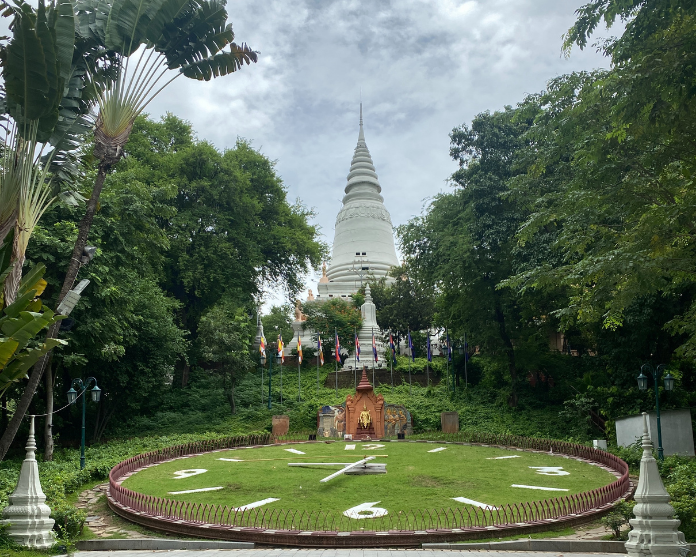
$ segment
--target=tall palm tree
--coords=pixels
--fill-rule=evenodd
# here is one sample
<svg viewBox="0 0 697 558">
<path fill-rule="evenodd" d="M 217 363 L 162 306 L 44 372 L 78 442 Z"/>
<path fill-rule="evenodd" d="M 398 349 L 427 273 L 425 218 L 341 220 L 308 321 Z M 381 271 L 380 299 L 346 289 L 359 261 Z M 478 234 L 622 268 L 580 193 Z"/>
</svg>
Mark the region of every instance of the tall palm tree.
<svg viewBox="0 0 697 558">
<path fill-rule="evenodd" d="M 75 5 L 77 44 L 90 45 L 93 63 L 85 63 L 85 80 L 99 107 L 94 126 L 94 154 L 99 162 L 95 184 L 79 227 L 72 257 L 58 299 L 59 303 L 73 286 L 106 176 L 123 155 L 123 148 L 128 140 L 135 119 L 156 95 L 179 76 L 205 81 L 237 71 L 245 64 L 256 62 L 258 54 L 244 44 L 235 44 L 232 25 L 228 23 L 224 0 L 78 0 Z M 17 431 L 50 358 L 50 351 L 36 363 L 11 421 L 0 439 L 0 461 L 4 457 Z M 47 338 L 55 337 L 60 326 L 58 321 L 48 329 Z M 106 60 L 113 63 L 115 75 L 109 74 Z M 79 49 L 72 47 L 73 60 Z M 21 23 L 25 16 L 15 18 Z M 66 4 L 70 0 L 57 0 Z"/>
<path fill-rule="evenodd" d="M 79 228 L 74 250 L 59 299 L 63 298 L 74 282 L 80 267 L 80 262 L 106 175 L 121 158 L 135 119 L 165 87 L 180 76 L 205 81 L 237 71 L 245 64 L 256 62 L 258 54 L 245 44 L 236 45 L 232 25 L 228 23 L 224 0 L 117 0 L 112 3 L 102 0 L 82 0 L 77 2 L 78 34 L 94 40 L 103 40 L 106 49 L 116 54 L 116 79 L 96 97 L 99 110 L 94 129 L 94 154 L 99 161 L 95 184 Z"/>
</svg>

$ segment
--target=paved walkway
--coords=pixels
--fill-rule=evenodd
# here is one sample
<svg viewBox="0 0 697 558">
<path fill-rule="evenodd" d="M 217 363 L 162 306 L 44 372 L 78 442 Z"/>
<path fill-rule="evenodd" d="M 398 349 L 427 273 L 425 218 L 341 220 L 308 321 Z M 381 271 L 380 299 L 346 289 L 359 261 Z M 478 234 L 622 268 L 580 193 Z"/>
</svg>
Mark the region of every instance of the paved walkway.
<svg viewBox="0 0 697 558">
<path fill-rule="evenodd" d="M 184 550 L 166 551 L 79 551 L 73 555 L 77 558 L 100 558 L 151 557 L 155 556 L 159 558 L 181 557 L 194 558 L 224 558 L 228 557 L 237 558 L 285 557 L 298 558 L 304 557 L 323 558 L 351 558 L 355 557 L 378 558 L 404 557 L 409 558 L 425 557 L 438 558 L 450 558 L 484 556 L 488 557 L 501 556 L 540 556 L 555 557 L 572 556 L 578 558 L 582 556 L 618 556 L 596 553 L 580 554 L 576 553 L 509 551 L 505 552 L 499 551 L 469 550 L 471 551 L 455 550 L 396 549 L 327 549 L 259 548 L 261 549 L 188 551 Z"/>
</svg>

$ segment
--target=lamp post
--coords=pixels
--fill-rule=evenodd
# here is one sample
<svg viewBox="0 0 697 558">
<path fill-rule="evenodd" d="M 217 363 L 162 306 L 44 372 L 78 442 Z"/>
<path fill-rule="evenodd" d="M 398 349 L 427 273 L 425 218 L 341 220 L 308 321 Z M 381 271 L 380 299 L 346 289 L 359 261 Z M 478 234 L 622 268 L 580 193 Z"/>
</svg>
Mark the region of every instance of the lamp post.
<svg viewBox="0 0 697 558">
<path fill-rule="evenodd" d="M 85 464 L 85 427 L 86 405 L 86 399 L 84 395 L 92 381 L 94 385 L 90 392 L 92 397 L 92 401 L 96 403 L 100 402 L 101 391 L 94 377 L 88 377 L 84 382 L 79 378 L 72 380 L 71 388 L 68 390 L 67 395 L 69 404 L 74 404 L 78 396 L 82 396 L 82 412 L 81 443 L 80 468 L 84 470 Z M 76 386 L 80 393 L 75 390 Z"/>
<path fill-rule="evenodd" d="M 665 370 L 665 364 L 660 364 L 654 369 L 649 363 L 642 365 L 640 370 L 640 374 L 637 378 L 638 388 L 643 391 L 647 390 L 648 384 L 648 379 L 644 372 L 645 367 L 653 376 L 654 382 L 655 402 L 657 425 L 658 446 L 657 449 L 659 459 L 663 461 L 662 435 L 660 417 L 660 410 L 658 386 L 658 376 Z M 674 387 L 674 379 L 669 371 L 663 378 L 664 384 L 665 391 L 672 391 Z"/>
</svg>

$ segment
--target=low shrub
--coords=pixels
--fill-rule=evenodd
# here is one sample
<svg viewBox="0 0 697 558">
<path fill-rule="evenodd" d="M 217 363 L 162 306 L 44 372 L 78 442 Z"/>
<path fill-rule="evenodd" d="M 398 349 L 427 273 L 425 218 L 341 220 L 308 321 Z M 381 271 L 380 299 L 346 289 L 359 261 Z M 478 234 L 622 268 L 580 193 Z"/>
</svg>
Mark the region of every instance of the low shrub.
<svg viewBox="0 0 697 558">
<path fill-rule="evenodd" d="M 633 516 L 633 512 L 634 502 L 622 501 L 616 504 L 611 512 L 601 518 L 601 523 L 612 531 L 615 540 L 623 540 L 621 527 L 627 523 Z"/>
<path fill-rule="evenodd" d="M 65 501 L 58 504 L 54 504 L 51 510 L 51 516 L 55 521 L 54 528 L 60 535 L 64 539 L 74 539 L 81 535 L 87 515 L 85 511 L 76 508 Z"/>
</svg>

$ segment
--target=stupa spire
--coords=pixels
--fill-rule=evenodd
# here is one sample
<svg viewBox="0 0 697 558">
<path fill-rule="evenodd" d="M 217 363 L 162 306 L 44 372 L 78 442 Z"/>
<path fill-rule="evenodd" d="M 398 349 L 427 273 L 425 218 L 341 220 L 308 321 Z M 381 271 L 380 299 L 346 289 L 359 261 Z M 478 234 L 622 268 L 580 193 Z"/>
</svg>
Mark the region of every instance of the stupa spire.
<svg viewBox="0 0 697 558">
<path fill-rule="evenodd" d="M 343 202 L 345 205 L 354 198 L 366 201 L 376 201 L 382 204 L 383 198 L 380 194 L 381 188 L 373 162 L 365 140 L 363 125 L 362 104 L 361 102 L 359 112 L 359 134 L 358 139 L 347 180 Z"/>
<path fill-rule="evenodd" d="M 363 127 L 362 102 L 361 101 L 360 105 L 359 114 L 359 132 L 358 141 L 361 142 L 365 142 Z"/>
<path fill-rule="evenodd" d="M 364 136 L 362 99 L 359 105 L 359 133 L 346 182 L 341 208 L 336 219 L 331 265 L 318 285 L 318 298 L 340 297 L 345 298 L 357 291 L 363 283 L 361 277 L 370 275 L 377 279 L 384 277 L 391 283 L 388 273 L 392 267 L 399 265 L 395 251 L 391 218 L 383 203 L 380 183 Z M 370 334 L 366 343 L 371 343 Z"/>
</svg>

